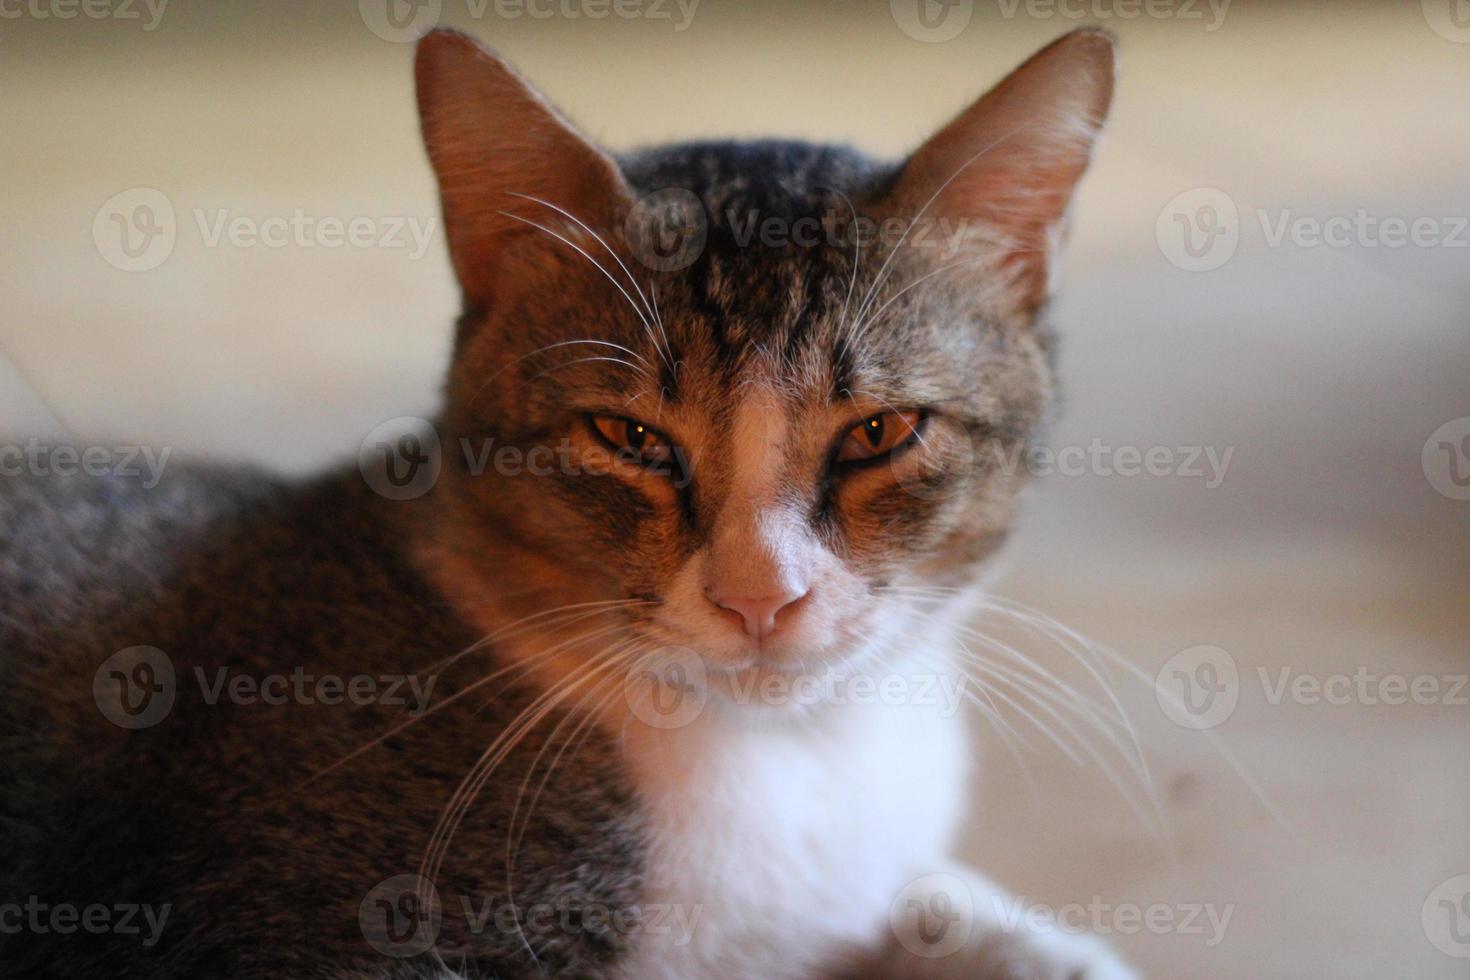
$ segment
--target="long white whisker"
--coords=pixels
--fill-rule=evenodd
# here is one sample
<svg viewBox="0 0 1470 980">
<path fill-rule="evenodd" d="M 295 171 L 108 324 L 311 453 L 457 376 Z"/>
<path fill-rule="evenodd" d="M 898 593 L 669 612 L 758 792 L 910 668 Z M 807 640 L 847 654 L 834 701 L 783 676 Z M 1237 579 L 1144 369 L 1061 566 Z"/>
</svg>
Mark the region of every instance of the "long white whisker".
<svg viewBox="0 0 1470 980">
<path fill-rule="evenodd" d="M 866 309 L 878 292 L 884 280 L 887 269 L 917 223 L 939 197 L 960 174 L 983 156 L 1007 140 L 1017 132 L 1018 128 L 983 148 L 963 163 L 935 190 L 909 223 L 900 239 L 888 253 L 858 309 L 855 319 L 860 322 Z"/>
<path fill-rule="evenodd" d="M 600 263 L 589 253 L 579 245 L 555 231 L 539 223 L 519 215 L 500 210 L 501 215 L 528 225 L 545 233 L 572 248 L 598 269 L 618 290 L 633 309 L 657 348 L 657 339 L 654 334 L 652 325 L 646 315 L 619 281 Z"/>
<path fill-rule="evenodd" d="M 542 205 L 556 211 L 575 223 L 602 245 L 626 275 L 654 322 L 658 325 L 663 344 L 662 349 L 655 345 L 672 371 L 668 339 L 656 306 L 650 302 L 641 289 L 636 278 L 614 249 L 600 235 L 574 214 L 550 202 L 528 195 L 513 192 L 510 196 L 519 197 Z"/>
</svg>

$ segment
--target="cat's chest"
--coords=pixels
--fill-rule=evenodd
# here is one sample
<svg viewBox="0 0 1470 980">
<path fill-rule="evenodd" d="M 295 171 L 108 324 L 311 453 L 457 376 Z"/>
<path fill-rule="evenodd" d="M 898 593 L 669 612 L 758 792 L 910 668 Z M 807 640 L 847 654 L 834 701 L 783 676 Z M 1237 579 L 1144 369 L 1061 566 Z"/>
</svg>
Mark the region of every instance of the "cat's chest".
<svg viewBox="0 0 1470 980">
<path fill-rule="evenodd" d="M 811 727 L 706 725 L 633 747 L 631 759 L 648 819 L 649 844 L 645 899 L 668 928 L 637 936 L 625 976 L 685 978 L 807 976 L 846 947 L 881 939 L 889 906 L 902 885 L 937 862 L 946 850 L 959 811 L 964 774 L 962 733 L 956 720 L 914 709 L 871 706 Z"/>
</svg>

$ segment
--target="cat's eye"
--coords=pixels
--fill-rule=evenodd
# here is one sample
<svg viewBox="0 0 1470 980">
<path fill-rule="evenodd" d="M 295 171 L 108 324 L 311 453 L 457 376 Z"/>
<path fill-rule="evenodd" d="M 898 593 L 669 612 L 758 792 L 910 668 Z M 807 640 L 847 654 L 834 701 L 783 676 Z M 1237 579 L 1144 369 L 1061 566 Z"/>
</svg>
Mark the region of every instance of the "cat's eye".
<svg viewBox="0 0 1470 980">
<path fill-rule="evenodd" d="M 891 412 L 870 416 L 853 427 L 845 434 L 836 456 L 836 463 L 848 463 L 876 459 L 886 455 L 918 438 L 924 417 L 919 412 Z"/>
<path fill-rule="evenodd" d="M 615 450 L 645 464 L 666 463 L 673 457 L 672 447 L 668 439 L 661 433 L 640 421 L 622 416 L 596 415 L 591 418 L 592 425 L 604 441 Z"/>
</svg>

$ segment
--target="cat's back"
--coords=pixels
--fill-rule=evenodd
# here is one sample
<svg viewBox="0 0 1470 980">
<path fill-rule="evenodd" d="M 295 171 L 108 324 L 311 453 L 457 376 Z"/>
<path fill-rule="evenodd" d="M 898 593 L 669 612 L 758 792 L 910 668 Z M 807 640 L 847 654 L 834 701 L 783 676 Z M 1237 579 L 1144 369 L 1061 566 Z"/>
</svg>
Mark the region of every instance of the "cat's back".
<svg viewBox="0 0 1470 980">
<path fill-rule="evenodd" d="M 26 639 L 83 629 L 94 617 L 104 617 L 155 592 L 179 569 L 191 550 L 225 528 L 264 510 L 282 493 L 279 483 L 264 474 L 241 467 L 178 466 L 159 476 L 21 474 L 0 479 L 0 652 L 0 664 L 8 652 L 31 645 Z"/>
</svg>

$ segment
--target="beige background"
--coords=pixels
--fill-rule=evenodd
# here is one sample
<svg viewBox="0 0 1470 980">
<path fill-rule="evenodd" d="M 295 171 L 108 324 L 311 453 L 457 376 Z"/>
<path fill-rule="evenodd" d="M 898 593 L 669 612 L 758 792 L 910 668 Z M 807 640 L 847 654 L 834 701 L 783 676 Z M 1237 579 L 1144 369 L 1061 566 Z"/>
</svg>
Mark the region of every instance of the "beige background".
<svg viewBox="0 0 1470 980">
<path fill-rule="evenodd" d="M 1421 914 L 1436 885 L 1470 871 L 1470 705 L 1272 704 L 1256 673 L 1465 675 L 1470 504 L 1436 493 L 1421 465 L 1421 449 L 1438 425 L 1470 414 L 1470 247 L 1274 247 L 1257 216 L 1445 218 L 1470 214 L 1470 35 L 1439 16 L 1449 3 L 1229 5 L 1223 20 L 1116 16 L 1126 5 L 1088 3 L 1122 38 L 1123 75 L 1114 121 L 1080 201 L 1060 320 L 1066 397 L 1053 446 L 1210 447 L 1235 454 L 1218 488 L 1191 477 L 1052 476 L 1038 486 L 1000 589 L 1121 652 L 1150 678 L 1172 655 L 1201 644 L 1223 647 L 1240 667 L 1239 707 L 1215 729 L 1295 828 L 1279 826 L 1203 737 L 1164 718 L 1149 684 L 1113 674 L 1147 746 L 1175 845 L 1173 862 L 1094 766 L 1076 767 L 1034 731 L 1027 778 L 992 736 L 965 853 L 1031 902 L 1232 910 L 1223 942 L 1179 930 L 1114 937 L 1149 975 L 1161 977 L 1457 977 L 1470 968 L 1431 945 Z M 206 247 L 193 213 L 432 219 L 436 207 L 412 112 L 409 47 L 372 34 L 355 4 L 186 5 L 176 0 L 150 32 L 137 20 L 0 19 L 0 296 L 0 429 L 21 438 L 66 432 L 100 444 L 140 442 L 257 460 L 297 473 L 349 455 L 380 420 L 433 407 L 456 298 L 439 239 L 417 260 L 400 248 Z M 684 31 L 672 20 L 514 19 L 443 0 L 441 17 L 497 44 L 593 135 L 618 148 L 679 136 L 771 134 L 845 140 L 882 153 L 901 153 L 1032 49 L 1077 23 L 1048 5 L 979 0 L 958 37 L 928 44 L 904 34 L 887 4 L 700 3 Z M 175 250 L 151 271 L 120 272 L 93 241 L 93 218 L 112 196 L 139 186 L 162 191 L 177 214 Z M 1187 272 L 1171 264 L 1155 233 L 1175 195 L 1206 186 L 1225 192 L 1240 212 L 1238 250 L 1215 271 Z M 1027 649 L 1053 669 L 1069 670 L 1057 646 L 1033 640 Z M 1448 922 L 1430 902 L 1430 927 Z"/>
</svg>

